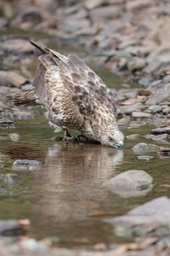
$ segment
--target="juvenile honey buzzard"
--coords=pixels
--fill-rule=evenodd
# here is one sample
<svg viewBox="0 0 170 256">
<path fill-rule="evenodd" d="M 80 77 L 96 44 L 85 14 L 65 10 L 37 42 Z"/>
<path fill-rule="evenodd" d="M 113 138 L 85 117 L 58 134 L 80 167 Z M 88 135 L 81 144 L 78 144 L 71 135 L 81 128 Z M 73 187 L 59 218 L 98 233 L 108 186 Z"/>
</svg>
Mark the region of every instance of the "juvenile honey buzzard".
<svg viewBox="0 0 170 256">
<path fill-rule="evenodd" d="M 34 85 L 36 94 L 48 111 L 48 120 L 59 130 L 63 129 L 68 132 L 68 129 L 75 129 L 88 139 L 97 141 L 104 145 L 120 148 L 123 148 L 124 138 L 123 133 L 119 130 L 115 116 L 116 114 L 115 102 L 111 91 L 97 75 L 81 59 L 76 56 L 71 54 L 67 57 L 51 49 L 42 47 L 32 42 L 35 48 L 34 50 L 37 58 L 37 67 L 33 84 Z"/>
</svg>

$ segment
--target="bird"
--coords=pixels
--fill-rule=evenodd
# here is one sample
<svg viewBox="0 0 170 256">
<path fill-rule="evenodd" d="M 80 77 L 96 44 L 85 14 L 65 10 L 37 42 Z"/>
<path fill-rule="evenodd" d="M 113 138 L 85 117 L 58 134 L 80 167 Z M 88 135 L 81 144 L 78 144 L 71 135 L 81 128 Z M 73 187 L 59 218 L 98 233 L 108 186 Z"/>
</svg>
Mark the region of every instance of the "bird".
<svg viewBox="0 0 170 256">
<path fill-rule="evenodd" d="M 81 59 L 77 55 L 71 54 L 67 56 L 61 54 L 49 48 L 40 45 L 32 41 L 29 42 L 34 46 L 34 52 L 37 62 L 33 84 L 36 96 L 45 107 L 47 111 L 47 116 L 50 125 L 54 126 L 56 131 L 64 130 L 64 141 L 71 136 L 69 130 L 72 129 L 79 131 L 81 135 L 89 141 L 97 141 L 103 145 L 121 149 L 124 147 L 124 136 L 118 126 L 116 112 L 116 106 L 113 92 L 109 89 L 99 76 Z"/>
</svg>

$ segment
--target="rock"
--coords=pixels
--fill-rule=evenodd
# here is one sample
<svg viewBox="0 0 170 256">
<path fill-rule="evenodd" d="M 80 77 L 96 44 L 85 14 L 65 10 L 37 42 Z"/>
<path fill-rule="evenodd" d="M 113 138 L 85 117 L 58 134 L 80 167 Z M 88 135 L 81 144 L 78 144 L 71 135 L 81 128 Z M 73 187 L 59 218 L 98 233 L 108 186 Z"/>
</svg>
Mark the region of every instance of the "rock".
<svg viewBox="0 0 170 256">
<path fill-rule="evenodd" d="M 134 134 L 126 136 L 127 139 L 130 140 L 135 140 L 139 138 L 139 134 Z"/>
<path fill-rule="evenodd" d="M 153 95 L 149 97 L 149 98 L 146 102 L 146 104 L 151 105 L 156 105 L 164 101 L 169 100 L 170 96 L 170 83 L 167 84 L 166 83 L 163 87 L 162 85 L 158 87 L 157 85 L 155 89 L 154 92 L 152 88 L 151 90 L 153 91 Z"/>
<path fill-rule="evenodd" d="M 127 62 L 127 66 L 129 71 L 134 71 L 143 69 L 146 65 L 146 61 L 144 59 L 140 58 L 136 58 L 138 57 L 134 58 L 131 60 Z"/>
<path fill-rule="evenodd" d="M 160 156 L 170 157 L 170 148 L 169 147 L 163 148 L 165 147 L 160 147 L 160 148 L 159 152 L 158 152 Z"/>
<path fill-rule="evenodd" d="M 156 113 L 160 113 L 162 111 L 162 107 L 159 105 L 152 105 L 150 106 L 149 106 L 147 110 L 146 111 L 146 112 L 155 114 Z"/>
<path fill-rule="evenodd" d="M 138 156 L 138 159 L 141 160 L 149 161 L 155 157 L 151 156 L 145 155 L 142 155 Z"/>
<path fill-rule="evenodd" d="M 4 184 L 12 185 L 21 183 L 21 181 L 20 177 L 16 174 L 10 173 L 6 173 L 8 174 L 0 174 L 0 179 L 4 181 L 6 183 Z"/>
<path fill-rule="evenodd" d="M 66 18 L 58 25 L 60 29 L 60 30 L 71 33 L 76 32 L 77 34 L 77 30 L 84 29 L 84 28 L 88 28 L 90 27 L 90 23 L 88 19 L 79 19 L 81 20 L 74 19 L 70 20 L 70 18 L 66 19 Z"/>
<path fill-rule="evenodd" d="M 157 216 L 163 219 L 163 217 L 168 217 L 170 213 L 170 199 L 165 196 L 163 196 L 158 198 L 157 198 L 150 201 L 128 212 L 130 213 L 127 214 L 134 215 L 138 215 Z"/>
<path fill-rule="evenodd" d="M 30 221 L 28 219 L 24 219 L 22 220 L 0 220 L 0 235 L 3 236 L 15 236 L 24 235 L 25 233 L 26 228 L 30 225 Z"/>
<path fill-rule="evenodd" d="M 127 11 L 135 11 L 136 9 L 140 10 L 140 9 L 145 7 L 145 8 L 150 6 L 151 4 L 152 6 L 152 0 L 139 0 L 137 1 L 127 1 L 126 3 L 126 7 Z"/>
<path fill-rule="evenodd" d="M 141 113 L 142 116 L 143 112 L 139 111 L 143 108 L 143 105 L 139 104 L 133 104 L 135 105 L 123 106 L 119 106 L 118 111 L 118 113 L 127 114 L 137 113 L 137 117 L 141 116 L 140 115 L 139 113 Z M 147 113 L 146 113 L 147 115 L 149 114 Z"/>
<path fill-rule="evenodd" d="M 0 127 L 5 128 L 14 128 L 15 126 L 14 127 L 14 122 L 13 121 L 6 118 L 0 118 Z"/>
<path fill-rule="evenodd" d="M 156 230 L 163 229 L 165 226 L 165 235 L 169 234 L 170 230 L 169 226 L 170 222 L 169 223 L 170 203 L 170 199 L 164 196 L 157 198 L 145 203 L 142 205 L 128 212 L 128 214 L 126 215 L 113 218 L 106 221 L 113 224 L 116 235 L 120 236 L 124 236 L 128 237 L 133 236 L 145 236 L 148 234 L 152 233 L 152 236 L 156 236 Z"/>
<path fill-rule="evenodd" d="M 135 118 L 150 118 L 151 116 L 151 114 L 149 113 L 138 111 L 133 111 L 131 114 L 132 117 Z"/>
<path fill-rule="evenodd" d="M 6 53 L 15 53 L 13 54 L 19 53 L 21 54 L 32 53 L 33 49 L 32 46 L 27 39 L 15 38 L 10 38 L 5 40 L 1 42 L 0 43 L 0 50 Z"/>
<path fill-rule="evenodd" d="M 93 22 L 97 22 L 101 23 L 103 20 L 107 20 L 111 18 L 113 19 L 117 18 L 121 15 L 122 11 L 122 10 L 121 6 L 109 5 L 111 6 L 105 6 L 96 8 L 91 10 L 90 13 L 90 17 Z"/>
<path fill-rule="evenodd" d="M 157 152 L 159 150 L 159 146 L 152 144 L 143 143 L 139 143 L 135 145 L 132 149 L 135 154 L 140 155 L 147 154 L 145 153 L 152 152 Z"/>
<path fill-rule="evenodd" d="M 170 127 L 161 127 L 163 128 L 159 127 L 161 128 L 156 128 L 151 131 L 151 134 L 157 135 L 166 133 L 169 134 L 170 134 Z"/>
<path fill-rule="evenodd" d="M 35 160 L 21 159 L 23 160 L 17 160 L 13 163 L 12 168 L 13 170 L 18 171 L 23 171 L 27 170 L 32 171 L 37 171 L 42 169 L 42 165 L 39 161 Z"/>
<path fill-rule="evenodd" d="M 3 86 L 13 86 L 20 87 L 27 82 L 27 79 L 17 73 L 13 71 L 0 71 L 0 85 Z"/>
<path fill-rule="evenodd" d="M 95 8 L 99 6 L 105 2 L 102 0 L 96 0 L 90 1 L 92 0 L 87 0 L 83 2 L 85 3 L 84 4 L 86 8 L 90 10 Z"/>
<path fill-rule="evenodd" d="M 152 134 L 146 136 L 147 139 L 151 139 L 158 142 L 163 143 L 167 143 L 167 141 L 170 137 L 169 135 L 165 133 L 165 134 L 154 135 Z"/>
<path fill-rule="evenodd" d="M 15 133 L 10 133 L 9 136 L 11 140 L 16 142 L 20 140 L 20 135 L 19 135 Z"/>
<path fill-rule="evenodd" d="M 162 109 L 162 113 L 166 115 L 170 113 L 170 107 L 166 107 Z"/>
<path fill-rule="evenodd" d="M 122 197 L 134 197 L 143 195 L 147 193 L 152 187 L 153 178 L 146 172 L 142 170 L 130 170 L 123 173 L 119 174 L 103 184 L 108 190 Z"/>
</svg>

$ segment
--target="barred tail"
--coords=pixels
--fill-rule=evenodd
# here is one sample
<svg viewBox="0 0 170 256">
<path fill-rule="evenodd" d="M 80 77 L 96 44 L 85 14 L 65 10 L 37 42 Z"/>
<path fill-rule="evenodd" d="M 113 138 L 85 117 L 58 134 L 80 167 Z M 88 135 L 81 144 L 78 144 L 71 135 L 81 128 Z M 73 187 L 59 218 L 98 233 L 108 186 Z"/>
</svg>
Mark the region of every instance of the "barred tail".
<svg viewBox="0 0 170 256">
<path fill-rule="evenodd" d="M 33 103 L 34 102 L 35 104 L 35 100 L 38 98 L 37 95 L 36 95 L 34 90 L 30 91 L 24 92 L 14 93 L 13 93 L 6 95 L 6 99 L 7 101 L 11 101 L 15 104 L 17 105 L 29 103 Z"/>
</svg>

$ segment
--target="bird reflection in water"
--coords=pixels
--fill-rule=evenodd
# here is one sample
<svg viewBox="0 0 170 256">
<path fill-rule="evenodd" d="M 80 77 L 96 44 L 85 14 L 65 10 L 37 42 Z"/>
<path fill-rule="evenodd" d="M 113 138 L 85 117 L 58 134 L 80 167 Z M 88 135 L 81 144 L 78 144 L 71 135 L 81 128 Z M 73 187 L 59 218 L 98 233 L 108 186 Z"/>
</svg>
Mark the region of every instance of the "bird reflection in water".
<svg viewBox="0 0 170 256">
<path fill-rule="evenodd" d="M 121 164 L 123 160 L 123 151 L 94 144 L 86 144 L 82 143 L 78 144 L 69 144 L 67 150 L 63 150 L 63 145 L 59 143 L 55 143 L 49 148 L 45 159 L 44 170 L 40 175 L 41 183 L 41 198 L 35 208 L 41 210 L 41 217 L 44 218 L 49 217 L 54 218 L 58 221 L 63 222 L 78 219 L 83 219 L 87 216 L 89 211 L 94 210 L 99 208 L 101 204 L 107 201 L 108 193 L 102 185 L 105 182 L 116 174 L 115 170 L 117 166 Z"/>
</svg>

